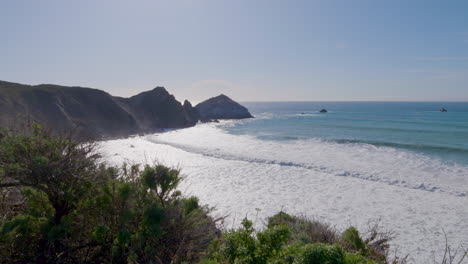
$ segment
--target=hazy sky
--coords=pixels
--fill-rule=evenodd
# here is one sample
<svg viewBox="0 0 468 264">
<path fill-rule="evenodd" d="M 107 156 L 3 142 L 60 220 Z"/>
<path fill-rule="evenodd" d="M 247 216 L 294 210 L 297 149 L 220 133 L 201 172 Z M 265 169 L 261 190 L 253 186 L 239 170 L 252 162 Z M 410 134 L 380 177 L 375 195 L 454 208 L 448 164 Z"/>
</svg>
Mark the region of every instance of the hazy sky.
<svg viewBox="0 0 468 264">
<path fill-rule="evenodd" d="M 32 84 L 49 83 L 92 87 L 102 89 L 114 95 L 128 96 L 163 85 L 180 100 L 187 99 L 196 102 L 221 93 L 241 101 L 290 100 L 449 100 L 468 101 L 468 1 L 410 1 L 380 0 L 358 1 L 303 1 L 245 0 L 125 1 L 107 0 L 72 1 L 2 0 L 0 6 L 0 80 Z"/>
</svg>

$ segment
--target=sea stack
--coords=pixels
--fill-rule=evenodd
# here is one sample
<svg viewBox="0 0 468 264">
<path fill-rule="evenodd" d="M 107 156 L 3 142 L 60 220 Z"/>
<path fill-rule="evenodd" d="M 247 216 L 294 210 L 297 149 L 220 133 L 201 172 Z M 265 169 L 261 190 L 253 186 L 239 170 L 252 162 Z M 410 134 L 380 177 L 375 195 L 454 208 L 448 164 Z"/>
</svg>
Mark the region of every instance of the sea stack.
<svg viewBox="0 0 468 264">
<path fill-rule="evenodd" d="M 209 99 L 200 103 L 195 106 L 200 116 L 200 120 L 203 121 L 217 119 L 236 119 L 253 118 L 253 116 L 249 113 L 248 109 L 236 102 L 231 99 L 227 96 L 223 94 Z"/>
</svg>

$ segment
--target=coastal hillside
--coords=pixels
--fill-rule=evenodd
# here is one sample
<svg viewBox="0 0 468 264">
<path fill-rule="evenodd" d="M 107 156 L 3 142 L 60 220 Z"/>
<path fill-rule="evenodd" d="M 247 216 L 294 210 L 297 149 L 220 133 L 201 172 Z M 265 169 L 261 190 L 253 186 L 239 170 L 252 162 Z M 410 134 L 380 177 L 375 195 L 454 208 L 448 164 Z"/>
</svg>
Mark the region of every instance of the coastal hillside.
<svg viewBox="0 0 468 264">
<path fill-rule="evenodd" d="M 133 133 L 138 131 L 138 125 L 132 114 L 124 109 L 119 101 L 107 93 L 96 89 L 77 87 L 69 87 L 49 84 L 32 86 L 1 81 L 0 84 L 0 126 L 9 126 L 20 120 L 27 118 L 46 125 L 56 131 L 63 131 L 72 129 L 76 129 L 94 135 L 101 135 L 116 136 L 128 133 Z"/>
<path fill-rule="evenodd" d="M 126 112 L 129 112 L 137 123 L 138 131 L 143 132 L 151 132 L 161 128 L 180 128 L 194 126 L 198 121 L 198 114 L 193 112 L 195 110 L 190 106 L 184 106 L 172 95 L 163 87 L 157 87 L 152 90 L 144 92 L 129 98 L 114 97 Z"/>
<path fill-rule="evenodd" d="M 164 128 L 181 128 L 193 126 L 199 121 L 200 116 L 197 110 L 186 100 L 183 105 L 163 87 L 157 87 L 152 90 L 144 92 L 129 98 L 115 97 L 101 90 L 81 87 L 71 87 L 47 84 L 33 86 L 15 83 L 0 81 L 0 126 L 10 126 L 20 120 L 29 119 L 45 125 L 55 131 L 75 130 L 83 134 L 98 137 L 115 137 L 138 133 L 154 132 Z M 221 118 L 236 118 L 228 110 Z M 233 112 L 238 110 L 227 107 Z"/>
</svg>

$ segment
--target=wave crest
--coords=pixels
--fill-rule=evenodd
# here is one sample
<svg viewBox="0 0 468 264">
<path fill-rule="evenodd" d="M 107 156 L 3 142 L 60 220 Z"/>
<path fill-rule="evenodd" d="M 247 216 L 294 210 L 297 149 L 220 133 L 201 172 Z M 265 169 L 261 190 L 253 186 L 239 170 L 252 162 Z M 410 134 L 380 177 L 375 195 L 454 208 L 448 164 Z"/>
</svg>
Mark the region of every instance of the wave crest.
<svg viewBox="0 0 468 264">
<path fill-rule="evenodd" d="M 363 141 L 344 140 L 333 142 L 317 139 L 300 139 L 293 141 L 262 141 L 250 136 L 229 134 L 215 125 L 202 125 L 193 128 L 145 137 L 149 141 L 160 144 L 165 144 L 189 152 L 209 157 L 233 161 L 240 161 L 255 164 L 269 164 L 277 166 L 287 166 L 312 171 L 327 173 L 331 175 L 343 177 L 351 177 L 409 188 L 433 192 L 443 192 L 459 196 L 468 196 L 468 166 L 446 164 L 439 160 L 420 154 L 399 149 L 394 144 L 378 143 L 373 144 Z M 446 151 L 461 151 L 456 149 L 449 149 Z"/>
</svg>

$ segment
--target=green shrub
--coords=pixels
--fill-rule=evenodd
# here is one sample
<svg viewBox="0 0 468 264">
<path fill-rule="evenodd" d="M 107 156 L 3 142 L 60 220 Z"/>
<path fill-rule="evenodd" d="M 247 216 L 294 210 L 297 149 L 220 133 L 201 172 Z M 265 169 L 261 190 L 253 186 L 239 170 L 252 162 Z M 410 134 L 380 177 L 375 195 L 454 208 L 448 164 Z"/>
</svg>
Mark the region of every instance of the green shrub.
<svg viewBox="0 0 468 264">
<path fill-rule="evenodd" d="M 70 137 L 56 136 L 36 125 L 31 125 L 28 130 L 20 131 L 3 130 L 0 139 L 0 188 L 19 188 L 21 192 L 19 201 L 24 200 L 23 209 L 16 213 L 2 212 L 5 218 L 0 219 L 0 263 L 175 263 L 186 262 L 193 263 L 205 255 L 209 244 L 219 233 L 214 220 L 207 214 L 211 211 L 206 207 L 200 206 L 197 197 L 184 198 L 177 189 L 181 179 L 179 171 L 161 165 L 145 166 L 142 171 L 138 165 L 115 167 L 110 167 L 100 163 L 98 154 L 93 143 L 76 142 Z M 1 209 L 8 210 L 7 204 L 2 204 Z"/>
<path fill-rule="evenodd" d="M 247 219 L 244 219 L 240 228 L 234 230 L 230 230 L 224 233 L 222 239 L 215 242 L 215 246 L 212 250 L 212 254 L 219 262 L 255 264 L 270 263 L 281 255 L 281 251 L 283 246 L 289 237 L 289 229 L 283 225 L 278 225 L 260 232 L 256 232 L 251 221 Z"/>
<path fill-rule="evenodd" d="M 270 218 L 267 227 L 259 232 L 254 229 L 251 221 L 244 219 L 240 228 L 224 232 L 221 238 L 214 241 L 210 250 L 211 254 L 211 258 L 205 259 L 203 263 L 235 263 L 258 264 L 270 263 L 275 264 L 374 264 L 380 263 L 372 260 L 360 253 L 345 250 L 342 245 L 331 243 L 312 243 L 291 239 L 292 235 L 299 235 L 292 233 L 302 229 L 291 230 L 291 226 L 297 228 L 296 224 L 301 221 L 302 225 L 306 220 L 282 212 Z"/>
<path fill-rule="evenodd" d="M 345 252 L 345 263 L 348 264 L 376 264 L 381 263 L 364 256 L 359 253 Z M 398 263 L 400 262 L 395 262 Z M 391 263 L 393 263 L 392 261 Z"/>
<path fill-rule="evenodd" d="M 313 263 L 322 264 L 345 264 L 345 254 L 343 250 L 340 246 L 336 245 L 332 245 L 321 243 L 316 243 L 312 244 L 308 244 L 304 246 L 303 253 L 295 263 L 302 264 L 315 264 Z"/>
<path fill-rule="evenodd" d="M 270 227 L 280 224 L 286 225 L 291 231 L 291 243 L 334 243 L 338 241 L 338 235 L 336 230 L 325 223 L 313 220 L 303 217 L 296 216 L 292 216 L 284 212 L 280 212 L 269 218 L 268 217 L 267 226 Z"/>
<path fill-rule="evenodd" d="M 366 250 L 366 245 L 360 236 L 359 231 L 354 227 L 350 227 L 343 233 L 342 238 L 345 244 L 346 245 L 350 248 L 357 251 L 365 252 Z"/>
</svg>

